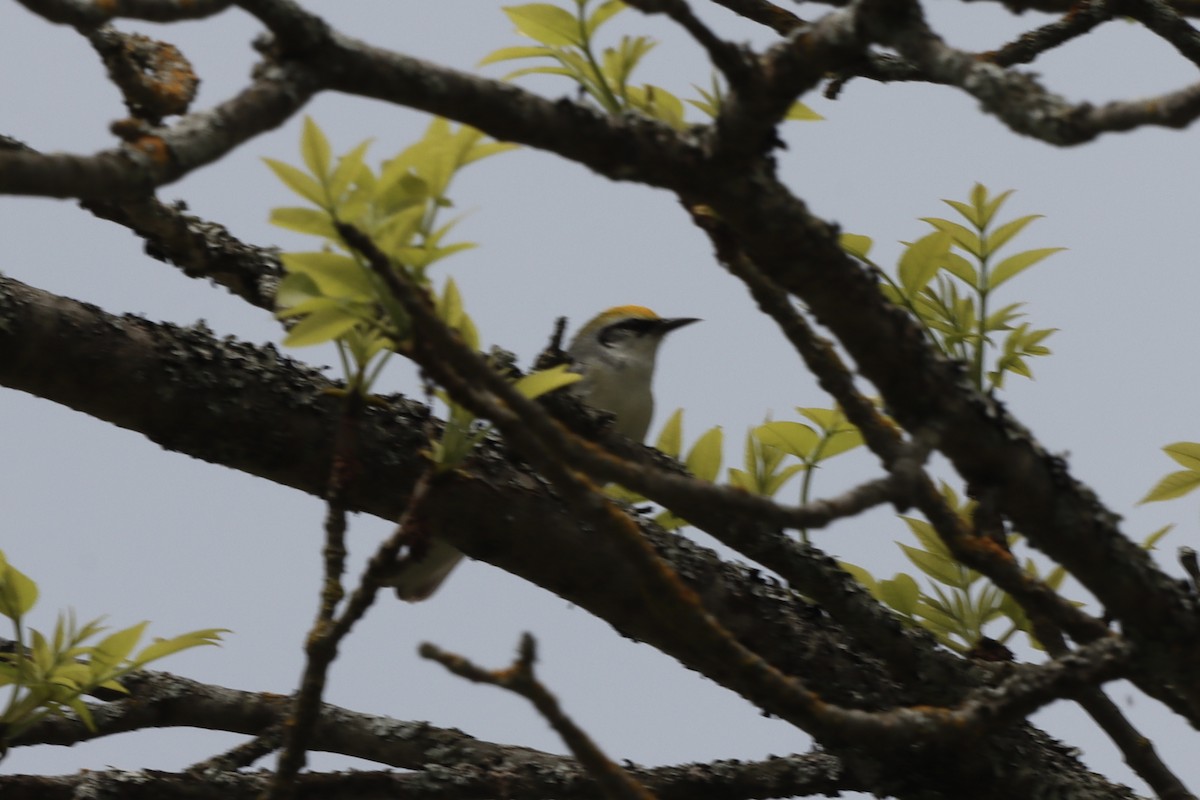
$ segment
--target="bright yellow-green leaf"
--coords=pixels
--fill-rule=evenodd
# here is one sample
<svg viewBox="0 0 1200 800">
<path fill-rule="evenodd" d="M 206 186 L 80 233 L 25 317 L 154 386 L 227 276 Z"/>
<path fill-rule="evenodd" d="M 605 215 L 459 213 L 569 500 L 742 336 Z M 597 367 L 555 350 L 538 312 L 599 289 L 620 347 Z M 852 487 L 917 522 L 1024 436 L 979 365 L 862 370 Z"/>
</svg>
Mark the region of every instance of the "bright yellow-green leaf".
<svg viewBox="0 0 1200 800">
<path fill-rule="evenodd" d="M 845 419 L 839 410 L 814 407 L 795 407 L 797 412 L 814 423 L 821 431 L 831 431 L 839 429 L 845 425 Z"/>
<path fill-rule="evenodd" d="M 532 3 L 527 5 L 504 7 L 503 10 L 521 33 L 543 44 L 559 47 L 564 46 L 579 46 L 583 44 L 576 19 L 567 11 L 559 7 L 543 3 Z"/>
<path fill-rule="evenodd" d="M 1162 448 L 1165 453 L 1183 467 L 1193 470 L 1200 470 L 1200 443 L 1186 442 L 1177 442 Z"/>
<path fill-rule="evenodd" d="M 982 223 L 984 227 L 990 225 L 991 221 L 1000 208 L 1009 197 L 1013 194 L 1013 190 L 1007 190 L 985 202 L 983 209 Z M 986 196 L 986 189 L 984 193 Z"/>
<path fill-rule="evenodd" d="M 325 311 L 329 309 L 343 308 L 345 304 L 337 299 L 316 295 L 300 301 L 292 305 L 277 311 L 275 315 L 277 319 L 288 319 Z"/>
<path fill-rule="evenodd" d="M 918 585 L 912 577 L 904 573 L 898 573 L 891 579 L 884 580 L 879 583 L 879 595 L 884 602 L 894 609 L 907 616 L 912 616 L 915 612 L 920 593 Z"/>
<path fill-rule="evenodd" d="M 326 202 L 325 194 L 317 181 L 303 171 L 284 162 L 269 158 L 262 159 L 267 165 L 284 184 L 301 196 L 318 206 L 324 206 Z"/>
<path fill-rule="evenodd" d="M 331 152 L 330 144 L 324 134 L 311 118 L 306 115 L 301 141 L 301 153 L 306 165 L 317 180 L 323 183 L 330 171 Z"/>
<path fill-rule="evenodd" d="M 711 481 L 715 480 L 720 471 L 722 459 L 723 433 L 721 428 L 717 426 L 704 433 L 695 443 L 690 450 L 686 460 L 686 465 L 689 471 L 696 477 L 702 480 Z"/>
<path fill-rule="evenodd" d="M 806 121 L 823 121 L 824 117 L 801 102 L 796 101 L 789 109 L 784 118 L 785 120 Z"/>
<path fill-rule="evenodd" d="M 48 678 L 50 681 L 62 686 L 77 690 L 91 682 L 93 677 L 93 672 L 89 665 L 77 662 L 59 663 Z"/>
<path fill-rule="evenodd" d="M 929 223 L 938 230 L 951 235 L 953 242 L 977 258 L 982 256 L 982 246 L 977 233 L 956 222 L 940 218 L 922 218 L 922 221 Z"/>
<path fill-rule="evenodd" d="M 789 465 L 789 466 L 779 471 L 770 473 L 767 477 L 761 489 L 761 493 L 767 496 L 774 496 L 784 484 L 794 476 L 808 468 L 806 464 L 800 463 Z"/>
<path fill-rule="evenodd" d="M 1176 526 L 1173 524 L 1168 524 L 1147 536 L 1141 543 L 1142 548 L 1149 551 L 1155 550 L 1158 542 L 1172 530 Z"/>
<path fill-rule="evenodd" d="M 331 178 L 330 178 L 328 191 L 331 199 L 336 203 L 359 175 L 364 166 L 363 160 L 372 140 L 368 139 L 362 142 L 340 158 Z"/>
<path fill-rule="evenodd" d="M 982 214 L 986 212 L 988 193 L 986 187 L 977 181 L 973 186 L 969 198 L 972 206 L 978 214 Z"/>
<path fill-rule="evenodd" d="M 0 563 L 0 615 L 16 620 L 24 616 L 36 603 L 38 596 L 38 589 L 35 582 L 10 564 L 6 562 Z"/>
<path fill-rule="evenodd" d="M 520 148 L 518 144 L 503 142 L 486 142 L 475 145 L 466 155 L 462 161 L 461 166 L 465 166 L 488 157 Z"/>
<path fill-rule="evenodd" d="M 754 429 L 754 435 L 764 444 L 776 447 L 785 452 L 804 460 L 808 459 L 820 441 L 820 435 L 810 427 L 802 423 L 790 421 L 767 422 Z"/>
<path fill-rule="evenodd" d="M 1033 214 L 1015 219 L 996 228 L 987 238 L 987 253 L 990 254 L 995 252 L 1019 233 L 1034 220 L 1042 218 L 1042 215 Z"/>
<path fill-rule="evenodd" d="M 478 62 L 476 66 L 481 67 L 489 64 L 512 60 L 536 57 L 543 57 L 552 55 L 554 51 L 550 48 L 543 46 L 515 46 L 498 49 L 490 53 Z"/>
<path fill-rule="evenodd" d="M 635 87 L 631 86 L 627 88 L 627 96 L 631 104 L 638 110 L 675 128 L 681 128 L 685 125 L 683 103 L 672 93 L 660 87 L 647 84 L 642 87 Z"/>
<path fill-rule="evenodd" d="M 735 488 L 741 489 L 753 494 L 759 494 L 759 487 L 753 476 L 743 470 L 735 468 L 729 468 L 727 472 L 728 476 L 728 483 Z"/>
<path fill-rule="evenodd" d="M 81 697 L 77 696 L 67 702 L 67 704 L 77 715 L 89 731 L 95 732 L 97 729 L 91 710 Z"/>
<path fill-rule="evenodd" d="M 1024 251 L 1013 255 L 1000 262 L 991 273 L 989 277 L 989 286 L 993 289 L 1049 256 L 1066 249 L 1061 247 L 1050 247 Z"/>
<path fill-rule="evenodd" d="M 952 251 L 946 255 L 945 270 L 974 288 L 978 286 L 978 274 L 973 264 L 958 253 Z"/>
<path fill-rule="evenodd" d="M 317 251 L 315 252 L 289 253 L 282 254 L 281 259 L 284 266 L 290 273 L 308 275 L 316 285 L 323 296 L 353 301 L 369 301 L 377 295 L 376 288 L 366 270 L 350 257 L 333 252 Z"/>
<path fill-rule="evenodd" d="M 663 426 L 655 443 L 655 448 L 664 454 L 678 459 L 682 449 L 682 422 L 683 408 L 675 410 Z"/>
<path fill-rule="evenodd" d="M 900 516 L 909 528 L 911 532 L 918 540 L 926 550 L 948 558 L 950 557 L 949 550 L 933 528 L 931 524 L 924 520 L 906 516 Z"/>
<path fill-rule="evenodd" d="M 534 372 L 519 379 L 514 383 L 514 388 L 527 398 L 533 399 L 581 380 L 583 376 L 577 373 L 568 371 L 568 365 L 561 364 L 548 369 Z"/>
<path fill-rule="evenodd" d="M 1138 503 L 1144 503 L 1162 501 L 1181 497 L 1193 491 L 1200 486 L 1200 472 L 1191 470 L 1173 472 L 1163 478 Z"/>
<path fill-rule="evenodd" d="M 472 319 L 469 315 L 464 314 L 458 330 L 460 335 L 467 346 L 473 350 L 478 351 L 480 346 L 480 337 L 477 329 Z"/>
<path fill-rule="evenodd" d="M 141 637 L 148 623 L 144 621 L 138 624 L 111 634 L 101 641 L 96 647 L 94 658 L 99 662 L 110 665 L 114 665 L 127 659 Z"/>
<path fill-rule="evenodd" d="M 135 665 L 141 666 L 164 657 L 186 649 L 200 646 L 219 645 L 222 634 L 227 633 L 229 629 L 219 628 L 197 630 L 167 639 L 156 639 L 140 651 L 134 660 Z"/>
<path fill-rule="evenodd" d="M 952 587 L 961 588 L 963 584 L 962 568 L 952 559 L 946 556 L 898 543 L 912 563 L 928 576 L 939 582 Z"/>
<path fill-rule="evenodd" d="M 865 569 L 849 562 L 842 561 L 838 561 L 838 566 L 850 575 L 858 582 L 864 586 L 872 595 L 878 597 L 878 583 L 872 574 Z"/>
<path fill-rule="evenodd" d="M 838 431 L 827 438 L 820 451 L 819 461 L 824 461 L 861 446 L 864 441 L 859 429 L 854 428 Z"/>
<path fill-rule="evenodd" d="M 851 255 L 861 259 L 866 260 L 873 243 L 870 237 L 863 235 L 848 233 L 841 233 L 839 241 L 842 249 Z"/>
<path fill-rule="evenodd" d="M 343 334 L 360 322 L 360 318 L 349 310 L 338 305 L 309 314 L 290 330 L 284 340 L 285 345 L 291 347 L 301 347 L 319 344 L 332 340 Z"/>
<path fill-rule="evenodd" d="M 270 222 L 278 226 L 298 232 L 337 241 L 338 235 L 328 214 L 319 210 L 300 207 L 282 207 L 271 210 Z"/>
<path fill-rule="evenodd" d="M 945 262 L 952 240 L 951 235 L 943 231 L 936 231 L 909 245 L 901 256 L 898 268 L 899 282 L 909 296 L 913 296 L 925 287 Z"/>
<path fill-rule="evenodd" d="M 959 627 L 958 621 L 944 610 L 937 607 L 926 600 L 920 600 L 915 606 L 915 615 L 924 619 L 923 626 L 935 632 L 944 635 L 955 632 Z"/>
<path fill-rule="evenodd" d="M 981 216 L 978 210 L 974 206 L 954 200 L 943 200 L 943 202 L 950 206 L 959 213 L 966 219 L 977 229 L 984 227 L 981 221 Z"/>
<path fill-rule="evenodd" d="M 558 66 L 540 66 L 519 69 L 505 74 L 501 78 L 502 81 L 510 81 L 526 75 L 539 74 L 545 74 L 558 75 L 573 78 L 577 76 L 577 72 L 569 68 Z"/>
<path fill-rule="evenodd" d="M 465 315 L 465 311 L 461 295 L 453 278 L 448 278 L 442 293 L 436 304 L 436 311 L 438 318 L 450 328 L 457 328 Z"/>
<path fill-rule="evenodd" d="M 600 26 L 615 15 L 627 7 L 623 0 L 604 0 L 586 20 L 585 28 L 588 36 L 591 37 Z"/>
</svg>

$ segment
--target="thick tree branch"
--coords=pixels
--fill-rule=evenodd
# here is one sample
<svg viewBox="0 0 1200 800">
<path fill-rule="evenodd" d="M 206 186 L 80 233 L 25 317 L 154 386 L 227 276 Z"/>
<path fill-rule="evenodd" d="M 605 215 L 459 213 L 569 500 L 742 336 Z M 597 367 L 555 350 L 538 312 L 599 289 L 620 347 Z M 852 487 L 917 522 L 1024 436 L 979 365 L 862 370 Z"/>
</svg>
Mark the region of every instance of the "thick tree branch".
<svg viewBox="0 0 1200 800">
<path fill-rule="evenodd" d="M 485 762 L 484 766 L 464 762 L 449 768 L 410 773 L 360 771 L 348 773 L 299 775 L 298 796 L 324 800 L 394 800 L 397 796 L 417 800 L 458 800 L 485 797 L 518 797 L 530 800 L 596 800 L 600 795 L 595 783 L 567 758 L 558 765 L 513 768 L 508 762 Z M 737 800 L 815 796 L 866 789 L 867 784 L 846 773 L 834 756 L 818 753 L 749 761 L 736 760 L 651 768 L 630 767 L 631 773 L 663 800 Z M 118 800 L 159 800 L 164 797 L 204 800 L 256 800 L 269 783 L 270 773 L 167 773 L 152 771 L 111 770 L 52 777 L 29 775 L 0 776 L 0 788 L 7 800 L 72 800 L 95 793 Z"/>
<path fill-rule="evenodd" d="M 327 464 L 322 457 L 309 464 L 309 453 L 328 453 L 334 407 L 317 390 L 327 383 L 266 351 L 214 340 L 201 331 L 173 329 L 130 318 L 110 318 L 93 308 L 39 293 L 8 279 L 0 279 L 0 382 L 79 407 L 95 415 L 147 433 L 167 446 L 316 493 L 324 486 Z M 670 652 L 674 634 L 648 621 L 644 606 L 612 593 L 607 587 L 636 584 L 626 560 L 548 497 L 539 481 L 525 477 L 487 448 L 478 454 L 472 474 L 453 478 L 429 506 L 427 522 L 460 549 L 530 579 L 607 620 L 621 632 Z M 849 647 L 830 624 L 804 611 L 798 598 L 754 579 L 747 571 L 716 561 L 710 553 L 644 524 L 642 532 L 699 593 L 705 606 L 746 644 L 817 687 L 827 700 L 879 708 L 894 705 L 899 694 L 874 663 Z M 992 735 L 961 767 L 993 775 L 991 797 L 1040 796 L 1042 792 L 1089 783 L 1099 796 L 1113 796 L 1114 789 L 1080 768 L 1069 753 L 1030 728 Z M 351 507 L 387 516 L 395 515 L 425 462 L 418 456 L 422 416 L 411 411 L 371 412 L 363 442 L 364 477 L 350 491 Z M 850 752 L 855 768 L 882 777 L 875 790 L 886 793 L 898 786 L 880 772 L 879 756 L 897 759 L 892 768 L 912 774 L 914 754 L 898 750 L 887 753 Z M 39 368 L 48 357 L 63 367 L 52 372 Z M 919 693 L 946 689 L 918 683 L 910 688 Z M 916 636 L 912 647 L 929 648 L 928 640 Z M 504 506 L 506 514 L 477 513 Z M 957 680 L 974 683 L 967 670 Z M 966 779 L 947 773 L 946 780 Z"/>
<path fill-rule="evenodd" d="M 250 138 L 280 125 L 306 103 L 318 86 L 309 70 L 295 64 L 261 66 L 254 82 L 235 97 L 207 111 L 190 114 L 168 128 L 146 127 L 136 132 L 125 132 L 126 145 L 91 156 L 0 151 L 0 193 L 106 199 L 119 195 L 147 195 L 156 187 L 173 181 L 192 171 L 217 160 Z"/>
<path fill-rule="evenodd" d="M 89 0 L 17 0 L 32 12 L 52 22 L 83 28 L 99 26 L 116 18 L 138 19 L 162 23 L 203 18 L 215 15 L 231 5 L 231 0 L 106 0 L 100 3 Z"/>
</svg>

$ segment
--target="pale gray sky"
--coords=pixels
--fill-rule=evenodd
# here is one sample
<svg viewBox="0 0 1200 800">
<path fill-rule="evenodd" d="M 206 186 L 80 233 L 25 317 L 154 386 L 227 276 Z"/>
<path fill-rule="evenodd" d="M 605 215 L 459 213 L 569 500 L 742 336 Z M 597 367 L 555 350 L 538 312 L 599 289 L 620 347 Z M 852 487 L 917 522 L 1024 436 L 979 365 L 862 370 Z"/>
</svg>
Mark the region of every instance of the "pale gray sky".
<svg viewBox="0 0 1200 800">
<path fill-rule="evenodd" d="M 964 199 L 974 181 L 1017 191 L 1004 215 L 1045 214 L 1016 245 L 1069 247 L 1002 290 L 1001 299 L 1026 302 L 1034 325 L 1062 329 L 1050 341 L 1054 356 L 1033 362 L 1037 381 L 1011 380 L 1008 406 L 1126 521 L 1126 532 L 1139 538 L 1168 521 L 1180 523 L 1159 556 L 1174 573 L 1173 549 L 1196 542 L 1197 499 L 1135 509 L 1134 504 L 1172 464 L 1158 447 L 1200 437 L 1194 408 L 1197 271 L 1197 141 L 1194 131 L 1143 130 L 1064 151 L 1012 134 L 956 89 L 852 81 L 835 101 L 805 98 L 827 121 L 788 124 L 782 172 L 815 213 L 875 239 L 877 261 L 894 264 L 900 245 L 927 232 L 920 216 L 950 216 L 940 198 Z M 301 670 L 301 640 L 315 612 L 322 510 L 315 498 L 161 449 L 139 436 L 11 390 L 0 390 L 0 497 L 6 520 L 0 548 L 43 589 L 34 624 L 48 629 L 60 607 L 123 625 L 149 618 L 157 635 L 219 625 L 234 629 L 225 646 L 184 653 L 163 668 L 236 688 L 290 692 Z M 742 432 L 768 415 L 787 419 L 793 406 L 828 404 L 741 286 L 714 263 L 708 243 L 668 194 L 605 180 L 554 156 L 522 150 L 470 166 L 452 193 L 467 217 L 460 234 L 482 245 L 438 268 L 457 279 L 484 338 L 532 358 L 561 313 L 577 324 L 605 306 L 633 302 L 706 321 L 674 336 L 659 361 L 659 420 L 684 405 L 689 439 L 713 424 L 726 428 L 730 457 L 740 459 Z M 488 565 L 463 565 L 435 598 L 415 607 L 388 600 L 372 610 L 333 668 L 326 699 L 350 708 L 459 727 L 477 737 L 559 751 L 564 748 L 525 702 L 498 690 L 468 685 L 414 654 L 426 639 L 495 667 L 508 662 L 520 632 L 530 629 L 541 640 L 541 676 L 612 757 L 653 764 L 806 750 L 806 738 L 645 646 L 628 643 L 585 613 Z M 268 315 L 142 255 L 138 238 L 63 201 L 0 197 L 4 274 L 102 307 L 185 324 L 203 317 L 214 330 L 256 342 L 279 341 L 279 329 Z M 0 131 L 42 150 L 94 151 L 113 145 L 106 125 L 126 113 L 87 43 L 69 28 L 49 26 L 12 1 L 0 2 Z M 304 3 L 349 35 L 465 70 L 496 47 L 519 43 L 498 2 L 429 0 Z M 1134 23 L 1114 22 L 1034 65 L 1048 85 L 1069 98 L 1097 102 L 1153 94 L 1193 82 L 1196 69 Z M 301 249 L 312 243 L 266 224 L 270 207 L 294 202 L 259 159 L 264 155 L 298 163 L 299 118 L 159 193 L 225 225 L 249 242 Z M 17 750 L 0 764 L 3 772 L 64 772 L 109 766 L 176 769 L 237 742 L 233 736 L 167 729 L 74 747 Z M 258 26 L 233 9 L 214 20 L 164 27 L 122 24 L 180 45 L 203 79 L 199 107 L 219 102 L 243 85 L 255 55 L 248 46 Z M 414 140 L 427 122 L 423 115 L 373 102 L 324 94 L 307 108 L 341 152 L 370 137 L 374 163 Z M 640 77 L 682 94 L 710 79 L 701 51 L 663 19 L 627 12 L 610 23 L 609 34 L 644 31 L 661 39 Z M 988 50 L 1049 17 L 1011 15 L 991 4 L 931 1 L 931 15 L 953 46 Z M 905 536 L 902 524 L 878 513 L 816 536 L 817 545 L 884 575 L 907 567 L 892 542 Z M 1119 686 L 1113 692 L 1193 790 L 1200 784 L 1194 734 L 1147 700 Z M 1037 721 L 1082 749 L 1094 769 L 1142 788 L 1081 713 L 1061 703 Z M 873 462 L 850 456 L 819 483 L 831 491 L 872 474 Z M 361 560 L 389 525 L 357 517 L 349 541 Z M 765 37 L 719 8 L 704 15 L 730 37 Z M 412 392 L 412 372 L 396 361 L 386 383 Z M 528 83 L 554 97 L 572 91 L 564 81 Z M 294 351 L 309 363 L 335 363 L 329 352 Z M 316 766 L 345 762 L 317 756 Z"/>
</svg>

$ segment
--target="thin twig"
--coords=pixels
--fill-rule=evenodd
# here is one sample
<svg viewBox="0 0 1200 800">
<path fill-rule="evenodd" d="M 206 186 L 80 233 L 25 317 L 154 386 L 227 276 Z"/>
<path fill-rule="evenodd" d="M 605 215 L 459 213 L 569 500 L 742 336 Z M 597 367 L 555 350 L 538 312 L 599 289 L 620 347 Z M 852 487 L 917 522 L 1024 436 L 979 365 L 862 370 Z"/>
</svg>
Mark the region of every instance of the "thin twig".
<svg viewBox="0 0 1200 800">
<path fill-rule="evenodd" d="M 477 666 L 463 656 L 447 652 L 430 643 L 421 644 L 419 651 L 423 657 L 437 662 L 454 674 L 474 682 L 492 685 L 509 690 L 529 700 L 560 737 L 580 763 L 597 782 L 602 796 L 616 800 L 651 800 L 656 796 L 612 760 L 608 758 L 589 736 L 562 710 L 557 700 L 536 677 L 533 666 L 536 659 L 536 641 L 530 633 L 524 633 L 521 638 L 517 657 L 509 668 L 490 671 Z"/>
</svg>

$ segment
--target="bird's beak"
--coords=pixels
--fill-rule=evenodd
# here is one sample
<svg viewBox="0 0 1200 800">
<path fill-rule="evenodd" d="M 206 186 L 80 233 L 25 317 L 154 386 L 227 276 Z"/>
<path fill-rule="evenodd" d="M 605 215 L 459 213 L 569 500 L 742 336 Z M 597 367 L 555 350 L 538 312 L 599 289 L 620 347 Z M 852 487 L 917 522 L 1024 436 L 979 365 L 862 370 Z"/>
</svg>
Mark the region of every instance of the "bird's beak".
<svg viewBox="0 0 1200 800">
<path fill-rule="evenodd" d="M 659 328 L 662 334 L 664 334 L 687 325 L 697 322 L 702 320 L 696 318 L 671 318 L 667 319 L 662 319 L 659 324 Z"/>
</svg>

